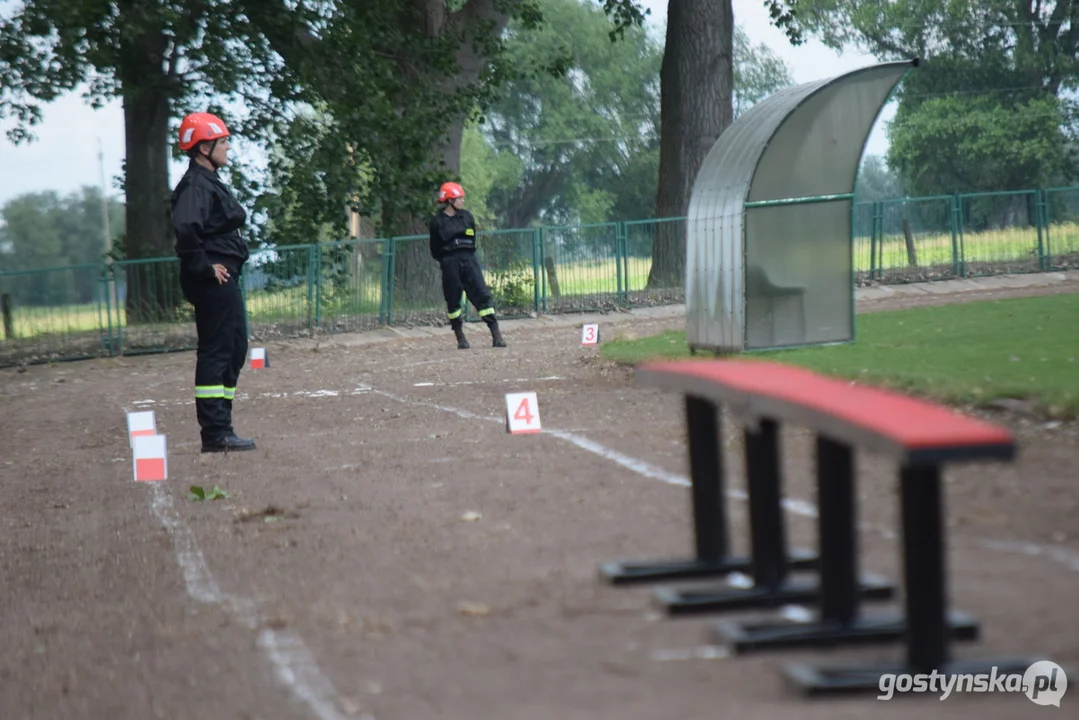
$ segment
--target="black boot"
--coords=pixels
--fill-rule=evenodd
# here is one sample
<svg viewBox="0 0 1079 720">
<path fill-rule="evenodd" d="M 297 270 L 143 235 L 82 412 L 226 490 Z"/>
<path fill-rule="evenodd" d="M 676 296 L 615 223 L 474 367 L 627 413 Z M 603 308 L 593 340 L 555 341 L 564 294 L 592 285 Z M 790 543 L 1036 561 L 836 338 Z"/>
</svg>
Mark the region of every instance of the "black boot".
<svg viewBox="0 0 1079 720">
<path fill-rule="evenodd" d="M 492 347 L 498 348 L 499 347 L 507 347 L 506 343 L 501 334 L 497 319 L 492 318 L 487 321 L 492 337 Z"/>
<path fill-rule="evenodd" d="M 463 332 L 463 326 L 459 324 L 453 326 L 453 330 L 457 340 L 457 349 L 470 349 L 470 345 L 467 340 Z"/>
<path fill-rule="evenodd" d="M 227 452 L 235 452 L 252 450 L 256 449 L 255 441 L 251 439 L 241 438 L 234 435 L 228 435 L 217 439 L 209 441 L 204 440 L 202 446 L 202 453 Z"/>
<path fill-rule="evenodd" d="M 221 398 L 201 399 L 196 401 L 199 414 L 199 419 L 202 426 L 202 452 L 206 453 L 255 450 L 256 446 L 254 440 L 237 437 L 232 427 L 232 400 Z"/>
</svg>

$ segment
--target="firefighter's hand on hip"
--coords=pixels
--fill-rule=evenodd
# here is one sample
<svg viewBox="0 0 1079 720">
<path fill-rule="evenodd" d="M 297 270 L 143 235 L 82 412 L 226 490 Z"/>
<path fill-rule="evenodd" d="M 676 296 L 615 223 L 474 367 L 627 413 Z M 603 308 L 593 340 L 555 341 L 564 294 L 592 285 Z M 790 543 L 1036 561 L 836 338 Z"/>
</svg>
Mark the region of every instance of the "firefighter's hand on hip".
<svg viewBox="0 0 1079 720">
<path fill-rule="evenodd" d="M 226 267 L 221 264 L 214 264 L 213 267 L 218 284 L 223 284 L 227 282 L 230 276 Z"/>
</svg>

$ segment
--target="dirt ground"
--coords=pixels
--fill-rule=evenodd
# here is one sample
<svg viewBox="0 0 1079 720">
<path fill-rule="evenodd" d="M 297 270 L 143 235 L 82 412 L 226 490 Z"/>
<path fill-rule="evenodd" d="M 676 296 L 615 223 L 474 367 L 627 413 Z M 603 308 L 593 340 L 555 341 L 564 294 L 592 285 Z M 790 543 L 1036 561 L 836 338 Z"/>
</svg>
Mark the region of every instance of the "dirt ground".
<svg viewBox="0 0 1079 720">
<path fill-rule="evenodd" d="M 357 345 L 272 342 L 270 368 L 241 375 L 235 420 L 240 433 L 257 438 L 258 452 L 201 456 L 191 394 L 194 354 L 109 359 L 0 371 L 0 609 L 0 704 L 3 720 L 167 718 L 171 720 L 370 719 L 628 720 L 906 718 L 1018 719 L 1062 712 L 1034 705 L 1021 694 L 935 697 L 804 699 L 783 685 L 781 667 L 793 660 L 899 660 L 901 646 L 721 657 L 711 630 L 719 615 L 669 620 L 654 611 L 650 587 L 616 588 L 599 581 L 597 567 L 603 560 L 686 555 L 690 545 L 688 490 L 676 483 L 687 474 L 681 398 L 635 387 L 631 372 L 602 362 L 579 344 L 579 329 L 507 322 L 508 349 L 492 349 L 482 327 L 469 327 L 473 350 L 457 352 L 448 328 L 443 336 Z M 1015 429 L 1022 445 L 1016 464 L 956 466 L 946 476 L 951 604 L 982 622 L 982 641 L 954 647 L 961 658 L 1042 657 L 1079 669 L 1074 607 L 1079 585 L 1079 425 L 1002 413 L 981 413 Z M 899 581 L 894 467 L 878 458 L 858 456 L 861 569 Z M 169 444 L 169 480 L 135 484 L 125 434 L 125 411 L 152 408 Z M 810 437 L 798 428 L 783 429 L 786 496 L 814 503 Z M 544 433 L 509 436 L 502 422 L 506 392 L 537 391 Z M 682 325 L 681 318 L 643 318 L 619 314 L 604 322 L 603 333 L 643 335 Z M 786 516 L 793 544 L 812 548 L 816 522 L 797 501 Z M 970 294 L 865 302 L 860 311 L 984 298 Z M 730 422 L 725 428 L 732 491 L 744 489 L 739 439 Z M 731 501 L 735 546 L 746 546 L 745 504 Z M 228 499 L 192 503 L 190 485 L 226 489 Z M 999 291 L 994 296 L 1078 290 L 1069 285 Z M 1064 716 L 1078 702 L 1074 686 L 1063 699 Z M 889 603 L 873 603 L 865 613 L 888 611 Z"/>
</svg>

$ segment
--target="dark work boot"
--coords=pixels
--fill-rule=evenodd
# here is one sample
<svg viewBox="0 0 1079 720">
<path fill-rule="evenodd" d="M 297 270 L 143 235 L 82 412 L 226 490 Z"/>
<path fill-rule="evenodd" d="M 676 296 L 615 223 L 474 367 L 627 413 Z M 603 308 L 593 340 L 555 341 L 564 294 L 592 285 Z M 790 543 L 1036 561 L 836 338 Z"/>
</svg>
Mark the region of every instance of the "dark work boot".
<svg viewBox="0 0 1079 720">
<path fill-rule="evenodd" d="M 501 347 L 507 347 L 506 343 L 501 334 L 500 329 L 496 320 L 492 319 L 488 324 L 492 337 L 492 347 L 498 348 Z"/>
<path fill-rule="evenodd" d="M 465 337 L 462 326 L 455 326 L 452 328 L 457 339 L 457 349 L 470 349 L 470 345 Z"/>
<path fill-rule="evenodd" d="M 256 449 L 255 441 L 251 439 L 241 438 L 234 435 L 228 435 L 218 439 L 210 441 L 203 440 L 202 449 L 202 453 L 225 452 L 235 452 L 252 450 Z"/>
</svg>

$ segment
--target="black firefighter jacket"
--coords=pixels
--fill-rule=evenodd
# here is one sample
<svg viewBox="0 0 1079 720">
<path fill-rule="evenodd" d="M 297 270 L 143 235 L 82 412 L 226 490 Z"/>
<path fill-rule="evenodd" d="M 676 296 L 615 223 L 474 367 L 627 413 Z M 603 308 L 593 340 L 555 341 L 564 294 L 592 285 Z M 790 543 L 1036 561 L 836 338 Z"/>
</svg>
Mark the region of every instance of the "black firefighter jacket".
<svg viewBox="0 0 1079 720">
<path fill-rule="evenodd" d="M 214 172 L 193 162 L 172 193 L 172 220 L 176 238 L 175 250 L 181 261 L 181 271 L 195 277 L 210 279 L 214 278 L 213 263 L 221 263 L 234 275 L 239 275 L 249 256 L 249 250 L 239 231 L 246 221 L 246 212 Z"/>
<path fill-rule="evenodd" d="M 430 236 L 430 253 L 435 260 L 440 260 L 445 256 L 458 250 L 475 250 L 476 243 L 475 220 L 469 211 L 463 209 L 458 211 L 452 217 L 441 211 L 432 219 L 429 226 Z"/>
</svg>

